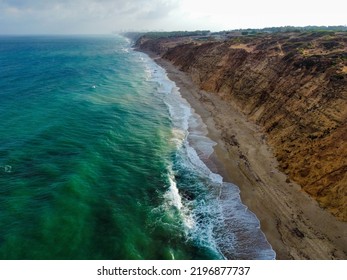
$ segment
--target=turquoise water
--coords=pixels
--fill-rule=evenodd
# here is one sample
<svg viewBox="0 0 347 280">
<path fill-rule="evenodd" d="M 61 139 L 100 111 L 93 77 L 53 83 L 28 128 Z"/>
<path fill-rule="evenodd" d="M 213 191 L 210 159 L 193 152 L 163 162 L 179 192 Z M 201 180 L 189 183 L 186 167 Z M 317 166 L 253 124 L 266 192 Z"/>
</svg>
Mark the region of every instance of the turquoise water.
<svg viewBox="0 0 347 280">
<path fill-rule="evenodd" d="M 213 259 L 234 258 L 253 259 L 274 258 L 274 253 L 259 228 L 259 221 L 239 202 L 238 187 L 223 182 L 223 178 L 209 170 L 201 159 L 207 159 L 213 150 L 214 143 L 206 137 L 206 127 L 179 93 L 179 89 L 167 77 L 165 72 L 144 54 L 134 51 L 127 39 L 118 36 L 46 37 L 0 37 L 0 259 Z"/>
</svg>

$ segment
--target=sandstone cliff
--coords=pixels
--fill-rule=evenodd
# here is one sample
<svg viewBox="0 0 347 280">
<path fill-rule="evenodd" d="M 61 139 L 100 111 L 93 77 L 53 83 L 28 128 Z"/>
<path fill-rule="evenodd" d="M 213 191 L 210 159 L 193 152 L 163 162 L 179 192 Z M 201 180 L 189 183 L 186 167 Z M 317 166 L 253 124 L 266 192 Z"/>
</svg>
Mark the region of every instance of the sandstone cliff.
<svg viewBox="0 0 347 280">
<path fill-rule="evenodd" d="M 281 169 L 293 180 L 300 184 L 304 190 L 315 198 L 323 208 L 327 208 L 333 214 L 341 220 L 347 221 L 347 33 L 338 33 L 313 32 L 309 33 L 289 33 L 265 35 L 259 35 L 255 37 L 236 37 L 223 40 L 211 40 L 203 41 L 192 38 L 150 39 L 143 37 L 136 42 L 140 49 L 157 53 L 187 73 L 200 88 L 212 94 L 217 94 L 227 102 L 233 102 L 252 121 L 260 125 L 280 164 Z"/>
</svg>

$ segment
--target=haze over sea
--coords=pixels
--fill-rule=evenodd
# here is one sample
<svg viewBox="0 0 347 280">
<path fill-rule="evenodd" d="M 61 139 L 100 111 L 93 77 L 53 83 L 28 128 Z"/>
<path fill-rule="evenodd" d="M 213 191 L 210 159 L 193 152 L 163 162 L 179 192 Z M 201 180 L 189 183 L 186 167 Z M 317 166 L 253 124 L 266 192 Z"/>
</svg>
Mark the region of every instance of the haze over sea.
<svg viewBox="0 0 347 280">
<path fill-rule="evenodd" d="M 181 96 L 175 84 L 167 78 L 165 71 L 144 54 L 133 50 L 130 41 L 120 36 L 43 36 L 27 37 L 5 36 L 0 39 L 0 259 L 221 259 L 225 258 L 244 259 L 274 259 L 275 254 L 259 227 L 259 221 L 240 201 L 238 187 L 224 182 L 221 176 L 210 171 L 204 163 L 212 153 L 215 143 L 207 137 L 207 129 L 201 119 Z"/>
</svg>

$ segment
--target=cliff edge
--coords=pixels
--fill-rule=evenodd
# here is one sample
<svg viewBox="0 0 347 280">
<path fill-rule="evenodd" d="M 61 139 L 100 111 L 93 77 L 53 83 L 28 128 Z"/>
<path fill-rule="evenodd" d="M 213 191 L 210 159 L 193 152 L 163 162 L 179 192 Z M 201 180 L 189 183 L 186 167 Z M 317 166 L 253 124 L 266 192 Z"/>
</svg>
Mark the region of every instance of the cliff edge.
<svg viewBox="0 0 347 280">
<path fill-rule="evenodd" d="M 174 38 L 150 38 L 143 36 L 137 40 L 136 46 L 141 50 L 153 52 L 172 63 L 181 70 L 187 73 L 200 88 L 212 94 L 217 94 L 226 102 L 237 106 L 250 120 L 260 126 L 265 135 L 267 142 L 272 148 L 282 170 L 305 191 L 317 200 L 321 207 L 325 208 L 342 221 L 347 221 L 347 32 L 309 32 L 307 33 L 285 33 L 263 34 L 255 36 L 237 36 L 229 38 L 184 37 Z"/>
</svg>

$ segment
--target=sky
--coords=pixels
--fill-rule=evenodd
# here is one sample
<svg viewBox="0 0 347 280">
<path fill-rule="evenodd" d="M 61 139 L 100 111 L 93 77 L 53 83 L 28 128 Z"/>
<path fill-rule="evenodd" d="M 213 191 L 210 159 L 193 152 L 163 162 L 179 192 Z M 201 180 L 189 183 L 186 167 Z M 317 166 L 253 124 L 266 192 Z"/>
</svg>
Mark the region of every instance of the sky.
<svg viewBox="0 0 347 280">
<path fill-rule="evenodd" d="M 189 0 L 60 0 L 0 0 L 0 34 L 109 34 L 113 32 L 128 31 L 155 31 L 192 30 L 206 30 L 217 31 L 244 28 L 258 28 L 278 26 L 337 25 L 347 25 L 347 0 L 289 0 L 285 1 L 279 0 Z"/>
</svg>

